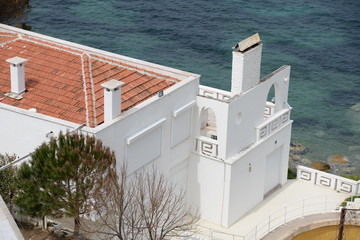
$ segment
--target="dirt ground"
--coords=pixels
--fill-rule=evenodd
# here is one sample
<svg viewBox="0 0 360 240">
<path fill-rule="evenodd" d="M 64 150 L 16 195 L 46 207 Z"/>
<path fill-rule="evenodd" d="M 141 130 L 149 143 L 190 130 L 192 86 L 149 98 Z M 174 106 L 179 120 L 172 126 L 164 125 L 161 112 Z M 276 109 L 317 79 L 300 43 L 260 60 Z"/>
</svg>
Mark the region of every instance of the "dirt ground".
<svg viewBox="0 0 360 240">
<path fill-rule="evenodd" d="M 25 240 L 57 240 L 61 238 L 58 238 L 52 233 L 47 230 L 39 228 L 34 228 L 29 225 L 21 223 L 18 223 L 19 228 Z M 73 238 L 69 237 L 70 238 L 64 238 L 68 240 L 73 240 Z"/>
</svg>

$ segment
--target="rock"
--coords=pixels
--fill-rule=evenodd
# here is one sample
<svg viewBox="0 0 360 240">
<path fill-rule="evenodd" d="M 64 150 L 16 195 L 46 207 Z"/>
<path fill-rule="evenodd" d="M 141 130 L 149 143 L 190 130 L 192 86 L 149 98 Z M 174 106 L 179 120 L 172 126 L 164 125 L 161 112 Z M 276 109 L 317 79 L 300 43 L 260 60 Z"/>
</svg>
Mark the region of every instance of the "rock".
<svg viewBox="0 0 360 240">
<path fill-rule="evenodd" d="M 304 165 L 310 166 L 312 163 L 312 161 L 310 159 L 304 158 L 302 160 L 301 158 L 301 163 Z"/>
<path fill-rule="evenodd" d="M 291 143 L 290 146 L 290 153 L 296 155 L 302 155 L 310 151 L 310 150 L 301 144 L 299 143 Z"/>
<path fill-rule="evenodd" d="M 48 229 L 50 232 L 53 232 L 57 229 L 53 226 L 49 226 Z"/>
<path fill-rule="evenodd" d="M 55 230 L 54 233 L 55 236 L 59 238 L 61 238 L 65 237 L 65 233 L 63 231 L 59 230 Z"/>
<path fill-rule="evenodd" d="M 357 145 L 353 146 L 349 146 L 348 149 L 350 151 L 360 151 L 360 145 Z"/>
<path fill-rule="evenodd" d="M 349 175 L 350 173 L 350 175 L 354 173 L 355 171 L 356 173 L 356 167 L 344 167 L 346 168 L 342 168 L 341 172 L 347 175 Z"/>
<path fill-rule="evenodd" d="M 311 167 L 317 170 L 328 172 L 330 169 L 330 165 L 324 162 L 318 161 L 314 162 L 311 165 Z"/>
<path fill-rule="evenodd" d="M 323 137 L 325 135 L 325 131 L 321 130 L 318 131 L 313 134 L 318 137 Z"/>
<path fill-rule="evenodd" d="M 352 106 L 351 105 L 351 109 L 357 112 L 360 112 L 360 103 L 358 103 Z"/>
<path fill-rule="evenodd" d="M 331 156 L 326 160 L 330 163 L 337 164 L 345 164 L 349 162 L 347 158 L 348 157 L 346 157 L 342 155 L 338 154 L 336 155 Z"/>
<path fill-rule="evenodd" d="M 291 161 L 298 162 L 302 159 L 301 158 L 299 155 L 295 155 L 291 154 L 289 156 L 289 160 Z"/>
<path fill-rule="evenodd" d="M 64 237 L 66 238 L 74 236 L 73 235 L 73 233 L 69 231 L 64 231 L 65 235 Z M 84 237 L 84 239 L 85 239 L 85 238 Z"/>
</svg>

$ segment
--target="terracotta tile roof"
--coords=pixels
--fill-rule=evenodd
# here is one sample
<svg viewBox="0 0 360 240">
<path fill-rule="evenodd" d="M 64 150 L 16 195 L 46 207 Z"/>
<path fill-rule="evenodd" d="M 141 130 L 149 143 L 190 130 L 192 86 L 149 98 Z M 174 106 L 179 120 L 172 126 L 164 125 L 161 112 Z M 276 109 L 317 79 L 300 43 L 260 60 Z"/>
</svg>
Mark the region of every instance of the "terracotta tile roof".
<svg viewBox="0 0 360 240">
<path fill-rule="evenodd" d="M 81 50 L 69 48 L 55 43 L 23 35 L 0 32 L 0 102 L 24 109 L 36 108 L 39 113 L 80 124 L 85 123 L 90 127 L 94 127 L 104 122 L 103 89 L 101 84 L 112 79 L 116 79 L 125 83 L 122 87 L 122 111 L 125 111 L 153 96 L 159 91 L 168 88 L 180 80 L 172 77 L 144 70 L 103 56 L 90 54 Z M 26 91 L 20 100 L 7 97 L 3 94 L 10 92 L 10 72 L 9 63 L 5 60 L 17 56 L 28 60 L 25 64 Z"/>
</svg>

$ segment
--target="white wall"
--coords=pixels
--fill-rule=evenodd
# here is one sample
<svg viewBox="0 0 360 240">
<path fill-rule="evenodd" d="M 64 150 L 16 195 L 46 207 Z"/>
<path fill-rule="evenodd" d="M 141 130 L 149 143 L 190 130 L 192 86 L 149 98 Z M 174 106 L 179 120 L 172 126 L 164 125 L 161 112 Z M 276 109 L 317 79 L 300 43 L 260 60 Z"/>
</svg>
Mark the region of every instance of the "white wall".
<svg viewBox="0 0 360 240">
<path fill-rule="evenodd" d="M 201 110 L 204 108 L 210 107 L 214 113 L 215 118 L 211 119 L 212 121 L 216 120 L 217 141 L 221 147 L 219 149 L 218 157 L 221 159 L 226 159 L 226 155 L 227 139 L 226 137 L 227 133 L 227 128 L 226 124 L 228 121 L 228 103 L 227 103 L 212 99 L 198 96 L 197 99 L 197 117 L 195 121 L 194 128 L 194 132 L 195 136 L 201 136 L 200 131 L 201 127 L 201 119 L 205 117 L 206 114 Z M 200 115 L 203 114 L 203 116 Z"/>
<path fill-rule="evenodd" d="M 254 87 L 229 103 L 228 110 L 228 121 L 223 123 L 227 128 L 226 133 L 226 159 L 237 153 L 255 141 L 255 127 L 264 121 L 264 114 L 267 97 L 271 87 L 275 83 L 277 84 L 276 93 L 275 92 L 277 98 L 276 105 L 277 106 L 283 107 L 283 103 L 287 102 L 287 96 L 290 71 L 290 67 L 286 66 L 272 73 L 269 78 Z"/>
<path fill-rule="evenodd" d="M 225 219 L 224 225 L 229 226 L 262 201 L 266 193 L 265 191 L 266 181 L 269 181 L 273 183 L 277 180 L 279 184 L 285 184 L 287 180 L 288 159 L 290 136 L 291 138 L 291 121 L 288 124 L 265 140 L 249 149 L 242 155 L 235 155 L 232 159 L 228 159 L 232 162 L 231 169 L 231 178 L 229 196 L 228 194 L 229 208 L 228 215 Z M 279 163 L 279 175 L 266 175 L 266 171 L 272 171 L 273 166 L 269 168 L 269 165 L 273 159 L 270 157 L 273 152 L 280 158 Z M 249 171 L 249 167 L 251 167 L 251 171 Z"/>
<path fill-rule="evenodd" d="M 225 174 L 224 163 L 204 157 L 197 155 L 195 155 L 190 159 L 188 173 L 189 177 L 188 184 L 188 201 L 190 205 L 198 208 L 201 218 L 221 225 L 222 217 L 222 213 L 224 190 L 225 182 L 224 184 Z"/>
<path fill-rule="evenodd" d="M 137 106 L 133 111 L 123 113 L 110 125 L 105 125 L 100 129 L 96 129 L 95 136 L 100 139 L 115 152 L 118 163 L 130 160 L 127 164 L 130 173 L 151 162 L 155 159 L 156 165 L 167 173 L 173 167 L 188 158 L 193 148 L 191 136 L 187 137 L 185 133 L 193 130 L 183 129 L 180 131 L 172 129 L 175 123 L 182 127 L 192 127 L 189 122 L 193 116 L 193 105 L 183 111 L 176 117 L 174 117 L 174 111 L 181 109 L 188 104 L 196 100 L 196 96 L 198 87 L 198 78 L 195 78 L 190 81 L 178 84 L 180 86 L 161 97 L 154 97 L 150 102 L 146 102 Z M 140 133 L 159 121 L 162 120 L 161 125 L 149 130 L 148 132 L 133 143 L 127 144 L 126 140 Z M 160 143 L 160 157 L 156 156 L 153 149 L 158 147 L 158 143 Z M 136 161 L 131 159 L 136 155 Z"/>
<path fill-rule="evenodd" d="M 67 129 L 72 129 L 78 127 L 79 125 L 40 114 L 17 108 L 0 103 L 0 154 L 15 154 L 19 157 L 22 157 L 33 151 L 46 140 L 48 140 L 45 135 L 52 131 L 55 137 L 61 131 L 66 132 Z"/>
<path fill-rule="evenodd" d="M 280 146 L 269 154 L 267 156 L 265 163 L 265 177 L 264 184 L 265 182 L 264 190 L 264 194 L 266 194 L 278 185 L 280 184 L 280 180 L 281 172 L 280 173 L 281 167 L 281 160 L 282 146 Z"/>
</svg>

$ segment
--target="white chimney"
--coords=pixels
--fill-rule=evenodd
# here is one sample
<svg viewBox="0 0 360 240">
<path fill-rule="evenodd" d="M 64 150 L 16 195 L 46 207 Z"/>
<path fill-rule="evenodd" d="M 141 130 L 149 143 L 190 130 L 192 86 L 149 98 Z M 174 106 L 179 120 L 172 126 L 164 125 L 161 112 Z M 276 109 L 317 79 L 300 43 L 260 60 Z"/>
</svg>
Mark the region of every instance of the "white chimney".
<svg viewBox="0 0 360 240">
<path fill-rule="evenodd" d="M 14 57 L 14 58 L 7 59 L 6 61 L 10 63 L 11 84 L 11 92 L 18 95 L 24 92 L 25 92 L 25 80 L 24 63 L 29 60 L 18 57 Z"/>
<path fill-rule="evenodd" d="M 242 93 L 248 90 L 258 84 L 260 80 L 260 70 L 261 60 L 262 44 L 258 43 L 261 41 L 259 34 L 256 33 L 250 37 L 238 43 L 234 48 L 233 54 L 232 71 L 232 76 L 231 93 L 234 95 Z"/>
<path fill-rule="evenodd" d="M 100 85 L 105 88 L 104 89 L 104 119 L 105 123 L 110 122 L 115 118 L 119 116 L 121 112 L 121 86 L 125 84 L 124 83 L 120 81 L 114 79 L 109 81 L 102 84 Z"/>
</svg>

